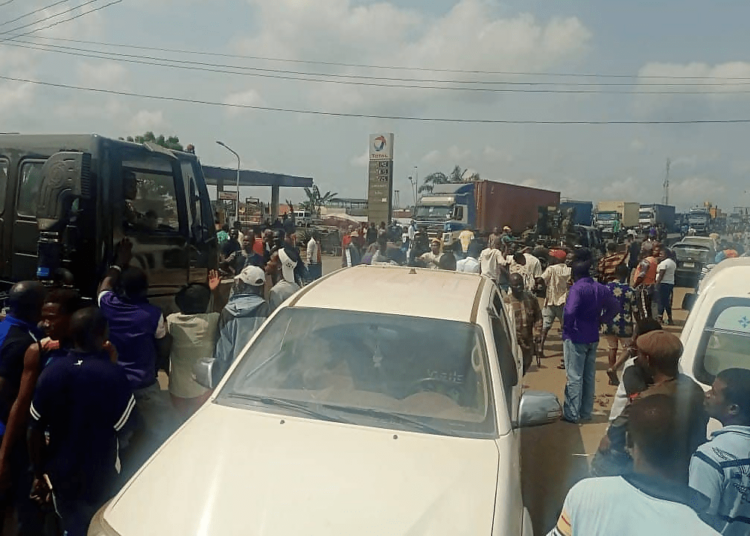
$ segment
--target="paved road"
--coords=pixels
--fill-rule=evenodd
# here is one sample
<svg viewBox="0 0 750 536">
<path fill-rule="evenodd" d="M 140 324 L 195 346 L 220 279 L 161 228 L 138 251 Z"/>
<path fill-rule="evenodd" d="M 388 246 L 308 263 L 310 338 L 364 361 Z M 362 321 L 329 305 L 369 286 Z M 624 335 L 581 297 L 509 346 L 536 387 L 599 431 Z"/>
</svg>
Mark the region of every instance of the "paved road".
<svg viewBox="0 0 750 536">
<path fill-rule="evenodd" d="M 536 534 L 545 535 L 555 523 L 565 496 L 572 485 L 587 474 L 589 461 L 606 429 L 610 407 L 616 388 L 608 385 L 606 343 L 602 338 L 597 358 L 595 415 L 592 422 L 581 425 L 574 425 L 563 422 L 537 428 L 525 429 L 522 434 L 522 468 L 524 488 L 524 500 L 530 511 Z M 562 342 L 556 323 L 551 330 L 546 349 L 547 356 L 539 370 L 534 364 L 524 379 L 524 385 L 529 388 L 554 392 L 562 402 L 565 383 L 565 371 L 557 368 L 562 356 Z M 664 328 L 679 335 L 687 315 L 686 311 L 675 309 L 674 314 L 676 325 Z M 324 257 L 324 274 L 340 268 L 340 257 Z M 687 289 L 676 288 L 673 304 L 679 306 Z"/>
</svg>

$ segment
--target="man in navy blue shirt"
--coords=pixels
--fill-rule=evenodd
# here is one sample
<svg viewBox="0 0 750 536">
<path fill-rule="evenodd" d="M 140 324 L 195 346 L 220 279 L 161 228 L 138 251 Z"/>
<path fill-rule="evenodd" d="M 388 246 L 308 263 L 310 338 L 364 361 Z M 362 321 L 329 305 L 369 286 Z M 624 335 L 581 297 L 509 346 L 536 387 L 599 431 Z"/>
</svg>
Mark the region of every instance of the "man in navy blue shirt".
<svg viewBox="0 0 750 536">
<path fill-rule="evenodd" d="M 0 426 L 2 439 L 0 443 L 0 502 L 3 509 L 12 503 L 15 507 L 17 522 L 16 533 L 20 535 L 37 534 L 41 531 L 41 520 L 38 509 L 27 497 L 31 482 L 25 436 L 30 404 L 41 367 L 39 351 L 31 351 L 43 334 L 37 328 L 45 295 L 45 288 L 38 282 L 24 281 L 18 283 L 11 288 L 8 299 L 9 313 L 0 325 Z"/>
<path fill-rule="evenodd" d="M 30 409 L 31 417 L 28 439 L 34 482 L 32 494 L 40 503 L 49 498 L 51 482 L 55 506 L 67 536 L 85 536 L 91 518 L 102 504 L 111 497 L 117 474 L 116 464 L 118 455 L 117 435 L 130 421 L 136 403 L 124 370 L 112 362 L 105 346 L 108 335 L 107 321 L 99 309 L 87 308 L 74 313 L 69 326 L 75 348 L 66 356 L 57 358 L 41 373 Z M 49 445 L 45 441 L 45 430 L 49 430 Z"/>
</svg>

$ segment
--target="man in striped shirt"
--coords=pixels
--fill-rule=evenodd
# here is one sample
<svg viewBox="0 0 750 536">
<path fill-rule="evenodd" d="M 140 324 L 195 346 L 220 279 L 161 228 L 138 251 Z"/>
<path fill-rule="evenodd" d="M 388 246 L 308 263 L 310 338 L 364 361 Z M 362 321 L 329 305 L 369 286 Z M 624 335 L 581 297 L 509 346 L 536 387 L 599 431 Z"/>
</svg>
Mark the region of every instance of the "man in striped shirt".
<svg viewBox="0 0 750 536">
<path fill-rule="evenodd" d="M 74 313 L 70 322 L 71 337 L 76 347 L 66 356 L 57 358 L 41 373 L 30 409 L 29 449 L 34 480 L 31 497 L 43 503 L 51 501 L 54 492 L 54 506 L 62 521 L 63 528 L 68 536 L 85 536 L 90 520 L 101 505 L 111 497 L 114 491 L 113 486 L 117 477 L 118 435 L 132 421 L 135 401 L 124 370 L 112 361 L 106 347 L 108 332 L 107 321 L 99 309 L 87 308 Z M 49 445 L 45 440 L 45 431 L 49 431 Z"/>
<path fill-rule="evenodd" d="M 718 517 L 718 528 L 723 535 L 732 536 L 750 534 L 750 369 L 730 368 L 722 371 L 716 376 L 711 390 L 707 393 L 705 406 L 710 416 L 720 421 L 724 427 L 712 434 L 711 440 L 697 449 L 690 463 L 689 486 L 707 497 L 710 502 L 707 513 Z"/>
<path fill-rule="evenodd" d="M 598 261 L 597 269 L 598 281 L 605 284 L 618 281 L 619 279 L 616 272 L 618 266 L 625 264 L 627 255 L 627 253 L 619 253 L 617 250 L 617 245 L 614 241 L 607 244 L 607 255 Z"/>
</svg>

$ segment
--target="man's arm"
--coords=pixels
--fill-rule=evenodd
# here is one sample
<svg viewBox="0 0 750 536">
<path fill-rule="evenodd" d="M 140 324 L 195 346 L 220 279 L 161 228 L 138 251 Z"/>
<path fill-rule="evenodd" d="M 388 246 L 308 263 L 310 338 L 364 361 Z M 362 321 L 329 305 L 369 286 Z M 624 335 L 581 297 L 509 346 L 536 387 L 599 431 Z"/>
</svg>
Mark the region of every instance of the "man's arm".
<svg viewBox="0 0 750 536">
<path fill-rule="evenodd" d="M 157 370 L 163 370 L 169 375 L 169 357 L 171 352 L 172 340 L 172 336 L 167 332 L 165 319 L 164 319 L 163 315 L 160 315 L 156 331 L 154 335 L 154 339 L 157 355 Z"/>
<path fill-rule="evenodd" d="M 40 365 L 39 347 L 35 341 L 27 350 L 24 356 L 24 365 L 19 392 L 10 410 L 5 432 L 0 447 L 0 491 L 7 490 L 10 485 L 10 457 L 18 442 L 24 438 L 32 399 L 39 375 Z"/>
<path fill-rule="evenodd" d="M 132 258 L 132 243 L 129 239 L 125 238 L 118 245 L 115 263 L 112 267 L 109 268 L 105 277 L 101 283 L 98 290 L 97 295 L 100 295 L 102 292 L 111 291 L 115 289 L 120 276 L 123 269 L 126 268 Z"/>
<path fill-rule="evenodd" d="M 636 287 L 640 286 L 643 282 L 648 271 L 648 261 L 643 260 L 638 266 L 636 274 L 636 278 L 634 282 L 634 286 Z"/>
<path fill-rule="evenodd" d="M 219 294 L 219 290 L 221 282 L 221 278 L 217 270 L 210 270 L 208 273 L 208 286 L 211 291 L 211 295 L 207 312 L 221 312 L 223 308 Z"/>
<path fill-rule="evenodd" d="M 658 270 L 655 283 L 658 285 L 660 284 L 666 272 L 666 268 L 658 268 Z"/>
<path fill-rule="evenodd" d="M 718 512 L 724 487 L 724 472 L 719 465 L 703 452 L 704 449 L 701 448 L 694 453 L 691 459 L 689 469 L 689 486 L 703 495 L 710 501 L 710 505 L 706 513 L 711 514 L 717 514 Z"/>
<path fill-rule="evenodd" d="M 574 321 L 575 316 L 579 307 L 579 301 L 580 301 L 577 288 L 571 287 L 568 294 L 568 297 L 565 304 L 563 318 L 563 330 L 564 332 L 566 327 L 570 327 Z"/>
<path fill-rule="evenodd" d="M 620 304 L 614 296 L 610 289 L 603 285 L 603 308 L 600 320 L 600 324 L 609 324 L 620 311 Z"/>
</svg>

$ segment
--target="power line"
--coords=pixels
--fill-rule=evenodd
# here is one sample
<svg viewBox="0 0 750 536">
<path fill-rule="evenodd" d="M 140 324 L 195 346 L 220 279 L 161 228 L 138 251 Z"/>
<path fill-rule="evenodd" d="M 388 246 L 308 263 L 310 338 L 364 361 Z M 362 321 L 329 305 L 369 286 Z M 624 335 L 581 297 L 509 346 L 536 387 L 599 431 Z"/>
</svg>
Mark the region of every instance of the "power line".
<svg viewBox="0 0 750 536">
<path fill-rule="evenodd" d="M 322 78 L 312 78 L 299 76 L 241 71 L 236 71 L 206 66 L 184 65 L 178 60 L 165 60 L 179 63 L 167 63 L 142 59 L 136 59 L 130 55 L 107 56 L 111 53 L 88 53 L 46 48 L 54 45 L 45 45 L 37 46 L 22 44 L 16 41 L 0 40 L 0 44 L 13 47 L 65 54 L 77 57 L 82 57 L 183 70 L 235 75 L 280 80 L 385 88 L 472 92 L 505 93 L 577 94 L 624 94 L 628 95 L 637 94 L 666 95 L 705 95 L 720 94 L 725 95 L 750 93 L 750 90 L 717 91 L 675 90 L 613 90 L 605 91 L 594 89 L 575 89 L 509 88 L 423 85 L 409 84 L 397 84 Z"/>
<path fill-rule="evenodd" d="M 8 0 L 3 3 L 0 3 L 0 7 L 6 6 L 7 5 L 13 2 L 15 0 Z"/>
<path fill-rule="evenodd" d="M 59 0 L 59 1 L 44 7 L 35 10 L 10 20 L 0 23 L 0 27 L 7 25 L 27 17 L 35 14 L 39 12 L 53 7 L 63 3 L 66 3 L 71 0 Z"/>
<path fill-rule="evenodd" d="M 274 73 L 305 76 L 326 77 L 337 79 L 371 80 L 393 82 L 420 82 L 450 84 L 505 85 L 514 86 L 572 86 L 576 87 L 642 86 L 684 87 L 689 86 L 710 87 L 749 86 L 750 82 L 691 83 L 619 82 L 564 82 L 532 81 L 462 80 L 386 77 L 364 75 L 309 72 L 251 67 L 240 65 L 233 65 L 212 63 L 142 55 L 127 54 L 59 45 L 52 45 L 27 41 L 19 41 L 15 36 L 6 40 L 34 46 L 49 47 L 44 49 L 38 48 L 36 50 L 45 50 L 51 52 L 60 52 L 64 50 L 83 53 L 105 54 L 117 58 L 132 58 L 204 67 L 208 67 L 212 70 L 220 68 L 225 69 L 234 69 L 251 72 Z M 400 87 L 390 85 L 384 87 Z M 159 62 L 158 66 L 165 66 Z"/>
<path fill-rule="evenodd" d="M 695 80 L 750 80 L 750 77 L 693 76 L 681 75 L 649 75 L 629 74 L 595 73 L 534 72 L 513 71 L 476 70 L 384 65 L 327 61 L 317 60 L 297 59 L 224 53 L 172 48 L 154 47 L 121 43 L 40 36 L 34 36 L 38 39 L 131 49 L 201 56 L 220 57 L 275 62 L 318 65 L 386 70 L 476 74 L 518 76 L 605 78 L 654 79 Z"/>
<path fill-rule="evenodd" d="M 24 28 L 35 25 L 71 12 L 77 9 L 93 3 L 100 0 L 88 0 L 88 1 L 63 11 L 23 25 L 12 29 L 0 32 L 0 35 L 4 35 L 10 33 L 12 33 Z"/>
<path fill-rule="evenodd" d="M 0 79 L 17 82 L 70 90 L 165 101 L 261 111 L 336 117 L 378 119 L 406 121 L 446 123 L 483 124 L 542 125 L 651 125 L 706 124 L 743 124 L 750 123 L 750 118 L 732 119 L 680 120 L 580 120 L 576 121 L 554 120 L 515 120 L 493 119 L 470 119 L 439 117 L 426 117 L 349 113 L 261 106 L 231 103 L 157 95 L 152 95 L 139 93 L 88 87 L 19 78 L 0 75 Z"/>
</svg>

